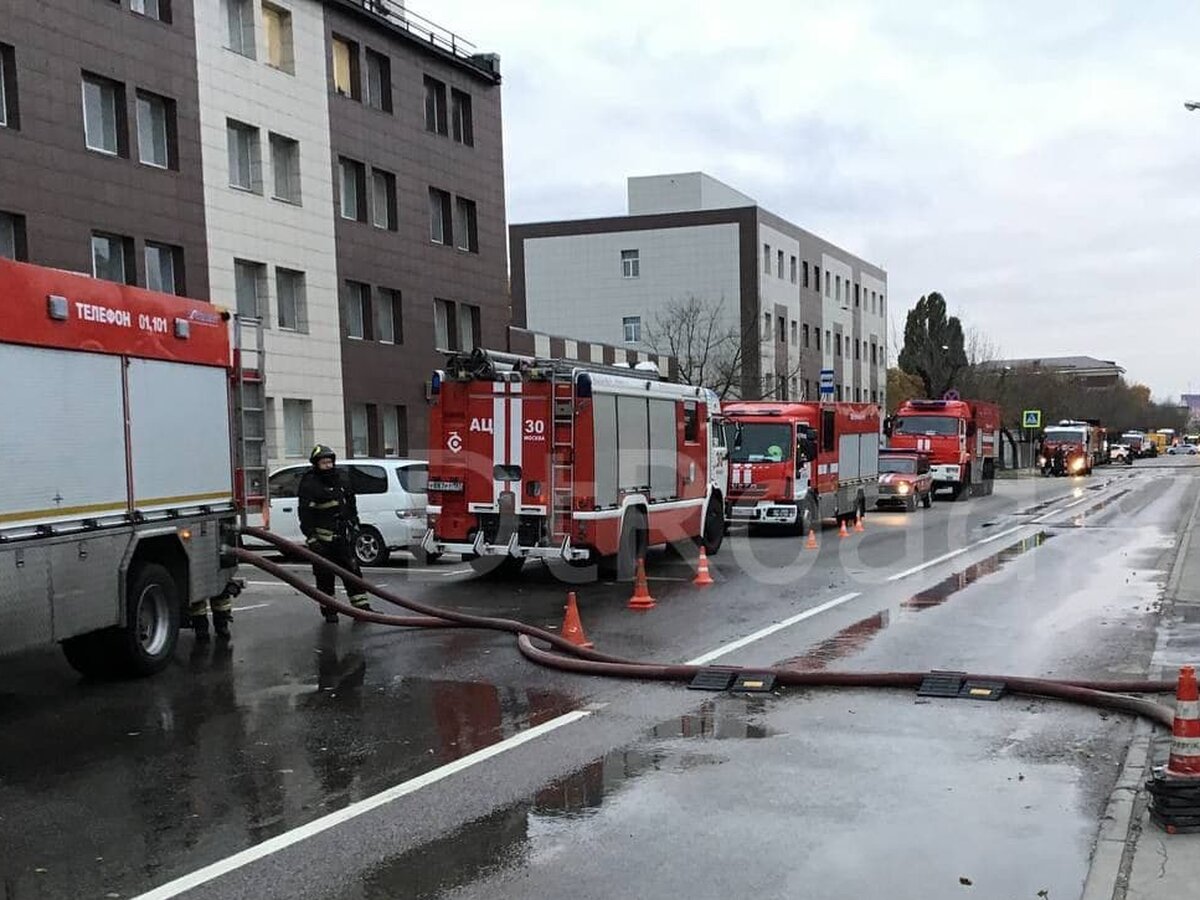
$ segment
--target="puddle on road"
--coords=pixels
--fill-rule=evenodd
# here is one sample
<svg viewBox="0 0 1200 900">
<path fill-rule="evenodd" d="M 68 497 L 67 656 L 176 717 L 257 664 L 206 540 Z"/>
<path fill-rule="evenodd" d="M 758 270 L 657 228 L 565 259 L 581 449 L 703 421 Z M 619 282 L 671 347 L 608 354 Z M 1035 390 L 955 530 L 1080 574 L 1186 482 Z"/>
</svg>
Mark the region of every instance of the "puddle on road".
<svg viewBox="0 0 1200 900">
<path fill-rule="evenodd" d="M 1054 536 L 1050 533 L 1043 531 L 1022 540 L 946 578 L 929 588 L 917 593 L 901 602 L 899 611 L 917 613 L 943 604 L 953 596 L 979 580 L 998 571 L 1014 559 L 1040 546 Z M 890 626 L 891 612 L 885 608 L 844 628 L 825 640 L 818 643 L 802 654 L 783 661 L 779 666 L 800 671 L 821 671 L 832 663 L 860 652 L 883 630 Z"/>
</svg>

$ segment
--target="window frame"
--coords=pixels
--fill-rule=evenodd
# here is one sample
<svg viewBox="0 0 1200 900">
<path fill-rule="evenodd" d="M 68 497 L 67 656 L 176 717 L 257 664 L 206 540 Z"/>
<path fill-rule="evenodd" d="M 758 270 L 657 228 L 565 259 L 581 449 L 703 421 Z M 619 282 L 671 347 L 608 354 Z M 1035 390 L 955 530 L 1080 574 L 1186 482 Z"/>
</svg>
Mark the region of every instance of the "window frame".
<svg viewBox="0 0 1200 900">
<path fill-rule="evenodd" d="M 478 234 L 477 205 L 475 201 L 461 196 L 456 196 L 454 207 L 454 247 L 464 252 L 479 253 Z M 465 239 L 466 245 L 461 242 Z"/>
<path fill-rule="evenodd" d="M 366 193 L 367 188 L 366 179 L 366 167 L 363 162 L 344 156 L 338 156 L 339 170 L 339 214 L 342 219 L 364 223 L 368 222 L 368 215 Z M 347 215 L 347 172 L 352 173 L 354 186 L 354 215 Z"/>
<path fill-rule="evenodd" d="M 434 297 L 434 333 L 435 349 L 441 351 L 454 351 L 458 349 L 457 334 L 457 315 L 455 302 L 446 299 Z M 439 317 L 441 321 L 441 326 L 442 335 L 439 337 Z"/>
<path fill-rule="evenodd" d="M 223 0 L 226 14 L 226 35 L 225 48 L 250 60 L 257 60 L 255 13 L 253 0 Z M 237 47 L 234 44 L 234 27 L 233 15 L 235 10 L 239 10 Z"/>
<path fill-rule="evenodd" d="M 20 129 L 18 96 L 16 70 L 15 49 L 12 45 L 0 42 L 0 128 L 6 128 L 16 131 Z"/>
<path fill-rule="evenodd" d="M 621 250 L 622 277 L 626 279 L 635 279 L 640 277 L 640 248 L 633 248 Z"/>
<path fill-rule="evenodd" d="M 370 218 L 372 226 L 381 230 L 398 231 L 397 191 L 395 174 L 386 170 L 372 167 L 370 183 L 371 205 Z M 381 223 L 379 217 L 381 203 L 378 189 L 380 177 L 383 181 L 383 189 L 384 193 L 382 207 L 385 220 Z"/>
<path fill-rule="evenodd" d="M 281 398 L 281 413 L 283 421 L 284 440 L 283 459 L 304 458 L 312 444 L 312 400 L 300 398 Z M 289 441 L 288 414 L 289 408 L 299 413 L 299 440 L 293 449 Z"/>
<path fill-rule="evenodd" d="M 641 344 L 642 317 L 638 315 L 636 316 L 625 316 L 622 318 L 623 332 L 623 343 L 632 344 Z M 633 336 L 631 337 L 631 328 Z"/>
<path fill-rule="evenodd" d="M 377 338 L 380 343 L 391 345 L 403 345 L 403 301 L 402 292 L 396 289 L 379 286 L 376 290 L 378 294 L 377 315 L 379 325 L 377 329 Z M 386 319 L 383 315 L 384 310 L 388 311 L 387 319 L 390 323 L 391 338 L 384 337 L 384 330 L 381 323 Z"/>
<path fill-rule="evenodd" d="M 112 157 L 122 157 L 126 155 L 127 142 L 123 134 L 125 130 L 125 88 L 123 83 L 89 71 L 83 71 L 81 79 L 81 94 L 86 150 Z M 113 149 L 93 144 L 92 128 L 89 124 L 88 103 L 88 85 L 90 85 L 101 91 L 110 90 L 112 95 L 112 111 L 113 123 L 112 127 Z M 102 93 L 100 114 L 102 119 L 104 114 L 103 103 L 104 97 Z M 104 131 L 104 122 L 99 125 Z"/>
<path fill-rule="evenodd" d="M 447 137 L 449 133 L 448 121 L 447 89 L 446 82 L 426 74 L 422 77 L 425 91 L 425 132 Z"/>
<path fill-rule="evenodd" d="M 374 339 L 373 307 L 370 284 L 347 278 L 344 282 L 345 288 L 345 337 L 351 340 L 369 341 Z M 351 314 L 353 310 L 357 310 L 360 334 L 353 333 L 352 325 L 354 321 Z"/>
<path fill-rule="evenodd" d="M 300 144 L 298 140 L 276 132 L 268 132 L 268 146 L 270 151 L 272 174 L 272 199 L 297 206 L 303 206 L 303 197 L 301 173 Z M 288 186 L 294 188 L 290 196 L 280 192 L 280 176 L 282 171 Z M 287 153 L 284 166 L 280 166 L 280 149 L 285 149 Z"/>
<path fill-rule="evenodd" d="M 226 118 L 227 152 L 229 173 L 228 186 L 235 190 L 256 194 L 262 194 L 260 129 L 255 126 L 230 118 Z M 234 180 L 235 171 L 234 158 L 234 141 L 245 141 L 247 170 L 249 185 L 244 185 Z M 237 165 L 241 165 L 241 147 L 240 142 L 238 146 Z"/>
<path fill-rule="evenodd" d="M 347 37 L 334 33 L 331 37 L 330 44 L 331 50 L 330 73 L 333 89 L 336 94 L 357 102 L 361 102 L 362 97 L 360 64 L 359 60 L 360 50 L 358 43 Z M 346 76 L 348 80 L 347 89 L 343 90 L 339 83 L 339 70 L 337 50 L 338 45 L 346 47 Z"/>
<path fill-rule="evenodd" d="M 234 258 L 234 289 L 235 309 L 239 317 L 260 319 L 265 327 L 269 322 L 268 298 L 265 290 L 266 264 L 258 261 L 241 258 Z M 242 283 L 238 279 L 239 273 L 251 273 L 254 292 L 254 301 L 255 315 L 247 316 L 242 310 L 242 297 L 239 290 Z"/>
<path fill-rule="evenodd" d="M 137 285 L 136 261 L 132 258 L 132 239 L 127 236 L 99 230 L 93 230 L 90 235 L 90 247 L 92 262 L 92 273 L 94 278 L 120 284 Z M 97 271 L 96 260 L 96 239 L 103 239 L 110 242 L 110 252 L 113 241 L 120 251 L 118 255 L 121 263 L 121 280 L 104 277 Z"/>
<path fill-rule="evenodd" d="M 468 147 L 474 147 L 473 126 L 473 103 L 471 94 L 458 88 L 450 88 L 450 103 L 451 137 L 455 142 Z"/>
<path fill-rule="evenodd" d="M 265 58 L 264 62 L 268 67 L 291 75 L 295 75 L 295 53 L 293 20 L 292 11 L 266 0 L 261 3 L 263 22 Z M 280 58 L 278 62 L 271 60 L 272 52 L 270 38 L 271 30 L 267 23 L 269 16 L 276 16 L 280 24 Z"/>
<path fill-rule="evenodd" d="M 146 240 L 143 246 L 143 261 L 145 272 L 146 289 L 181 296 L 186 296 L 186 287 L 184 279 L 182 260 L 183 253 L 181 247 L 163 242 Z M 169 289 L 163 286 L 155 287 L 151 284 L 151 273 L 150 252 L 153 248 L 157 253 L 157 258 L 160 262 L 164 257 L 169 260 L 171 271 L 171 285 Z M 161 266 L 159 270 L 161 275 Z"/>
<path fill-rule="evenodd" d="M 275 266 L 276 323 L 279 330 L 303 334 L 308 334 L 307 310 L 306 275 L 305 271 L 279 266 Z M 285 323 L 284 308 L 284 291 L 282 286 L 289 282 L 291 294 L 291 313 L 294 321 L 290 325 Z"/>
<path fill-rule="evenodd" d="M 454 246 L 453 209 L 451 193 L 430 185 L 429 190 L 430 214 L 430 242 L 437 245 Z M 435 222 L 440 222 L 440 239 L 435 233 Z"/>
<path fill-rule="evenodd" d="M 11 237 L 12 256 L 7 256 L 0 251 L 0 258 L 8 258 L 17 261 L 25 261 L 28 256 L 25 231 L 25 217 L 20 214 L 7 211 L 0 211 L 0 226 L 7 224 L 8 233 Z"/>
<path fill-rule="evenodd" d="M 174 170 L 178 168 L 178 163 L 176 147 L 175 102 L 172 98 L 139 88 L 135 94 L 135 113 L 138 137 L 138 160 L 140 164 L 159 169 Z M 159 104 L 162 111 L 162 136 L 164 160 L 162 163 L 144 158 L 143 151 L 143 104 L 152 109 L 153 104 Z"/>
<path fill-rule="evenodd" d="M 394 112 L 393 101 L 393 88 L 390 56 L 367 46 L 364 51 L 366 74 L 365 82 L 366 88 L 364 105 L 376 110 L 390 114 Z M 373 71 L 378 71 L 379 75 L 378 97 L 373 86 Z"/>
</svg>

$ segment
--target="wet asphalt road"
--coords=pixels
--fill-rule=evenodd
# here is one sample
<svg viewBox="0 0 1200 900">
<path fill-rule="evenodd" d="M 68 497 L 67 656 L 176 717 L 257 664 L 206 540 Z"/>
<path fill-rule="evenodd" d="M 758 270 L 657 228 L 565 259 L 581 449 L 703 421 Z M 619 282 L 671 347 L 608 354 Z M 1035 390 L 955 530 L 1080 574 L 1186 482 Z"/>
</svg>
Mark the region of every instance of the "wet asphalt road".
<svg viewBox="0 0 1200 900">
<path fill-rule="evenodd" d="M 231 645 L 196 646 L 185 632 L 173 667 L 157 679 L 131 684 L 82 684 L 52 650 L 0 661 L 0 898 L 130 897 L 167 884 L 156 896 L 223 897 L 431 898 L 436 897 L 997 897 L 1078 897 L 1100 817 L 1133 727 L 1124 717 L 1014 697 L 994 703 L 916 699 L 911 692 L 789 691 L 752 696 L 702 694 L 671 685 L 606 681 L 541 669 L 521 659 L 508 635 L 470 631 L 403 632 L 370 625 L 324 626 L 312 603 L 265 576 L 248 572 Z M 628 585 L 577 584 L 585 629 L 601 650 L 637 658 L 684 662 L 810 609 L 814 615 L 751 642 L 716 662 L 867 671 L 949 669 L 1073 677 L 1141 677 L 1155 647 L 1159 588 L 1200 485 L 1200 466 L 1174 459 L 1073 479 L 1002 481 L 993 496 L 916 513 L 872 513 L 865 533 L 841 540 L 827 527 L 818 552 L 803 551 L 796 538 L 731 536 L 712 564 L 719 584 L 701 591 L 688 584 L 694 561 L 657 553 L 647 562 L 658 608 L 641 614 L 624 610 Z M 372 574 L 389 587 L 433 603 L 558 626 L 566 585 L 544 569 L 530 569 L 515 586 L 468 580 L 461 563 L 443 562 L 424 570 L 399 564 Z M 348 819 L 309 837 L 303 828 L 340 809 Z M 506 742 L 540 724 L 548 732 L 511 749 Z M 400 784 L 396 798 L 367 810 L 362 803 Z M 255 845 L 254 859 L 203 871 Z M 449 767 L 489 748 L 500 752 L 454 772 Z"/>
</svg>

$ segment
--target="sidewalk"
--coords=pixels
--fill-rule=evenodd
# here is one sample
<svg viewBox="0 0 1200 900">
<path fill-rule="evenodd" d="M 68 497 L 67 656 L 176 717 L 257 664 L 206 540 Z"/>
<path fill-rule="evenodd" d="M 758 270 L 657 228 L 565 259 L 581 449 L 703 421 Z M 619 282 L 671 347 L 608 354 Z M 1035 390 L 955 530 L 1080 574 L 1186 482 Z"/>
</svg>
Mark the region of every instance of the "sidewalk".
<svg viewBox="0 0 1200 900">
<path fill-rule="evenodd" d="M 1143 786 L 1152 766 L 1166 764 L 1170 735 L 1143 722 L 1138 725 L 1119 780 L 1108 805 L 1082 900 L 1180 900 L 1200 896 L 1200 834 L 1168 835 L 1148 820 L 1147 795 Z M 1181 548 L 1165 586 L 1157 658 L 1163 670 L 1149 673 L 1151 677 L 1173 678 L 1180 663 L 1200 663 L 1200 521 L 1200 501 L 1198 497 L 1182 537 Z"/>
</svg>

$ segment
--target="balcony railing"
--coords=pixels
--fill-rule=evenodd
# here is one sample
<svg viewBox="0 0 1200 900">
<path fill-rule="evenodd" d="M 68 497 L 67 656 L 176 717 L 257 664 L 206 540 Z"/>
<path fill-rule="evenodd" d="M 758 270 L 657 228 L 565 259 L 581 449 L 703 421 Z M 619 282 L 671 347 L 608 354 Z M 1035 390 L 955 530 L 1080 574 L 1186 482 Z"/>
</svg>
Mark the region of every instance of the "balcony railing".
<svg viewBox="0 0 1200 900">
<path fill-rule="evenodd" d="M 490 75 L 498 75 L 497 57 L 491 54 L 480 54 L 474 44 L 464 38 L 409 10 L 398 0 L 345 0 L 384 20 L 388 25 L 402 30 L 427 43 L 460 59 Z"/>
</svg>

